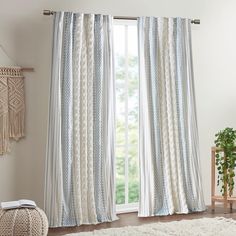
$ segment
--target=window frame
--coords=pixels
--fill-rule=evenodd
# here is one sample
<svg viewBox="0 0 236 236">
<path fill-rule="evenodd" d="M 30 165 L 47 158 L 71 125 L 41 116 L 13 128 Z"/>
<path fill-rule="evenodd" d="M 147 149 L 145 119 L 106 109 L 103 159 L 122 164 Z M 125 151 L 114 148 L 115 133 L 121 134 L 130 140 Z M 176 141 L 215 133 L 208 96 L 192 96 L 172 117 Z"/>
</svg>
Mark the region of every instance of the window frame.
<svg viewBox="0 0 236 236">
<path fill-rule="evenodd" d="M 137 212 L 138 210 L 139 202 L 131 203 L 128 202 L 129 196 L 129 166 L 128 153 L 129 147 L 133 145 L 128 143 L 128 131 L 127 133 L 128 127 L 128 115 L 127 115 L 129 110 L 128 107 L 128 79 L 128 75 L 127 74 L 128 70 L 127 65 L 127 61 L 126 59 L 125 67 L 126 67 L 125 71 L 126 75 L 125 82 L 125 113 L 126 111 L 125 118 L 125 141 L 124 145 L 119 145 L 115 144 L 115 151 L 117 147 L 118 148 L 123 147 L 125 150 L 125 203 L 123 204 L 116 204 L 116 213 L 121 214 L 119 213 Z M 113 22 L 113 26 L 119 25 L 123 26 L 127 26 L 125 34 L 125 42 L 126 40 L 125 47 L 125 53 L 127 56 L 128 50 L 128 46 L 127 48 L 128 42 L 127 32 L 128 26 L 137 26 L 137 20 L 126 20 L 114 19 Z M 137 160 L 139 163 L 139 148 L 138 148 L 137 153 Z M 139 127 L 139 111 L 138 113 L 138 129 Z M 139 137 L 138 139 L 137 148 L 139 143 Z M 139 89 L 139 80 L 138 82 L 138 91 Z M 138 137 L 139 135 L 139 130 L 137 133 Z M 115 54 L 114 56 L 114 61 L 115 59 Z M 128 59 L 128 57 L 125 58 Z"/>
</svg>

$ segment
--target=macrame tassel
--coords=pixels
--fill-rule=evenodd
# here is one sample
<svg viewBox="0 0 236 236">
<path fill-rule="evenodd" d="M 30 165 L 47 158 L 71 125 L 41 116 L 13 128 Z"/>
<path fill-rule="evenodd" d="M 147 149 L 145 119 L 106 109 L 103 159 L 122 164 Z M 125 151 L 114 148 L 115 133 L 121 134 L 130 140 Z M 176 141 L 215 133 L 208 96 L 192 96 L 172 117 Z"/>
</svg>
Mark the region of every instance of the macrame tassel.
<svg viewBox="0 0 236 236">
<path fill-rule="evenodd" d="M 9 134 L 9 128 L 8 113 L 4 113 L 6 114 L 0 116 L 0 155 L 3 155 L 10 151 L 10 147 Z"/>
<path fill-rule="evenodd" d="M 10 151 L 9 131 L 9 125 L 8 106 L 8 93 L 7 78 L 3 77 L 2 78 L 0 73 L 0 155 L 2 155 Z"/>
<path fill-rule="evenodd" d="M 18 140 L 23 137 L 24 137 L 25 123 L 24 124 L 25 116 L 25 111 L 23 110 L 17 113 L 16 114 L 13 110 L 12 113 L 10 110 L 9 115 L 9 120 L 10 138 L 12 138 L 17 141 Z"/>
<path fill-rule="evenodd" d="M 25 127 L 25 109 L 24 88 L 24 79 L 25 78 L 22 77 L 18 78 L 8 78 L 9 101 L 9 126 L 10 138 L 14 138 L 12 139 L 18 140 L 26 134 L 24 133 Z"/>
</svg>

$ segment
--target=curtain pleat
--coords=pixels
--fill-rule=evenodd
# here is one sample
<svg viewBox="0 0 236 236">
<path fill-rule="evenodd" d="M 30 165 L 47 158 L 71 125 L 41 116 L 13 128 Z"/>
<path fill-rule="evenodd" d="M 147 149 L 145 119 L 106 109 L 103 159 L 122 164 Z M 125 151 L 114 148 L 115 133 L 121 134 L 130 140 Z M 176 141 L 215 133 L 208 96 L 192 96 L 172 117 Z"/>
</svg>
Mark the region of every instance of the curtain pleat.
<svg viewBox="0 0 236 236">
<path fill-rule="evenodd" d="M 185 213 L 205 210 L 205 206 L 202 191 L 199 158 L 199 151 L 194 90 L 191 44 L 191 35 L 190 20 L 178 18 L 165 18 L 141 17 L 138 21 L 139 43 L 140 75 L 140 185 L 139 216 L 167 215 L 177 213 Z"/>
<path fill-rule="evenodd" d="M 94 174 L 95 182 L 95 189 L 96 209 L 99 222 L 110 221 L 115 217 L 114 200 L 115 199 L 114 192 L 114 185 L 113 181 L 115 177 L 114 174 L 114 152 L 115 118 L 114 114 L 116 109 L 114 108 L 115 100 L 114 81 L 109 79 L 113 77 L 113 58 L 112 51 L 113 51 L 112 44 L 112 26 L 109 22 L 113 19 L 109 16 L 96 15 L 95 18 L 95 55 L 94 90 L 94 160 L 95 170 Z"/>
<path fill-rule="evenodd" d="M 52 74 L 50 94 L 49 117 L 45 197 L 45 209 L 51 227 L 80 225 L 85 224 L 95 224 L 99 222 L 116 220 L 114 198 L 114 122 L 115 100 L 113 66 L 112 35 L 111 28 L 112 18 L 108 16 L 62 12 L 57 12 L 54 19 L 54 30 Z"/>
<path fill-rule="evenodd" d="M 62 70 L 60 61 L 61 61 L 62 38 L 63 30 L 63 20 L 64 14 L 55 14 L 54 20 L 53 43 L 53 51 L 52 70 L 50 90 L 49 113 L 48 130 L 47 153 L 46 162 L 46 166 L 45 191 L 45 203 L 44 203 L 48 218 L 51 226 L 60 226 L 62 223 L 62 216 L 63 194 L 63 184 L 62 161 L 62 152 L 61 143 L 62 145 L 61 137 L 62 139 L 61 130 L 61 70 Z"/>
<path fill-rule="evenodd" d="M 71 224 L 75 225 L 74 216 L 74 206 L 73 202 L 74 200 L 72 184 L 73 184 L 72 174 L 73 152 L 73 142 L 72 144 L 73 136 L 73 82 L 72 59 L 72 37 L 73 17 L 73 13 L 65 13 L 64 16 L 63 28 L 62 51 L 62 62 L 61 85 L 61 118 L 62 146 L 62 161 L 63 183 L 63 215 L 62 224 L 65 225 Z"/>
</svg>

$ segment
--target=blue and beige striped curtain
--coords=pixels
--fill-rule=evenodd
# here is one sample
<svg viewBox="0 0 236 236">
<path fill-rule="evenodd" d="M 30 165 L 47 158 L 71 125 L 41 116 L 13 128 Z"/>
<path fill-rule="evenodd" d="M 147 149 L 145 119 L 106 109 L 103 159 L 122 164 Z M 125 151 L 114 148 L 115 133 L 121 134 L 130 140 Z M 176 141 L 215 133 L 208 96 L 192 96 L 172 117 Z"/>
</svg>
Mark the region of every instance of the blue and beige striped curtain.
<svg viewBox="0 0 236 236">
<path fill-rule="evenodd" d="M 58 12 L 54 16 L 53 56 L 52 65 L 52 73 L 50 93 L 49 122 L 45 191 L 45 209 L 51 227 L 70 226 L 85 224 L 95 224 L 101 222 L 116 220 L 114 194 L 114 139 L 115 99 L 113 68 L 112 31 L 112 18 L 108 16 L 88 14 L 79 14 Z"/>
<path fill-rule="evenodd" d="M 167 215 L 177 213 L 181 213 L 196 212 L 205 210 L 205 206 L 203 198 L 200 173 L 199 154 L 198 133 L 197 129 L 193 74 L 191 43 L 191 25 L 190 20 L 178 18 L 164 18 L 142 17 L 138 19 L 139 42 L 140 76 L 140 178 L 139 216 Z"/>
<path fill-rule="evenodd" d="M 111 221 L 117 219 L 115 212 L 114 166 L 115 106 L 115 95 L 113 70 L 112 17 L 100 15 L 58 12 L 54 16 L 54 27 L 52 73 L 50 95 L 48 136 L 45 191 L 45 209 L 51 227 L 70 226 Z M 140 148 L 139 152 L 140 166 L 140 199 L 139 216 L 163 215 L 201 211 L 205 209 L 200 176 L 199 153 L 193 78 L 190 21 L 186 19 L 168 18 L 140 17 L 138 21 L 139 39 L 140 79 Z"/>
</svg>

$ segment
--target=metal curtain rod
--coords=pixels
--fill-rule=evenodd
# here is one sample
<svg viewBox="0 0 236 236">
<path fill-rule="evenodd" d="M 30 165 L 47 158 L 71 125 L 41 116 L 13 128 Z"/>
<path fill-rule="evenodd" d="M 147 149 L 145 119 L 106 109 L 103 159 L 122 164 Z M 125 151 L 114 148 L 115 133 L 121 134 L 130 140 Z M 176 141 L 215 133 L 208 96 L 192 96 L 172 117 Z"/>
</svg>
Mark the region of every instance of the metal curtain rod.
<svg viewBox="0 0 236 236">
<path fill-rule="evenodd" d="M 115 16 L 112 18 L 116 19 L 125 20 L 137 20 L 137 17 L 121 16 Z M 45 15 L 49 16 L 54 14 L 56 12 L 49 10 L 44 10 L 43 13 L 43 15 Z M 200 19 L 192 19 L 191 22 L 193 24 L 200 24 Z"/>
</svg>

